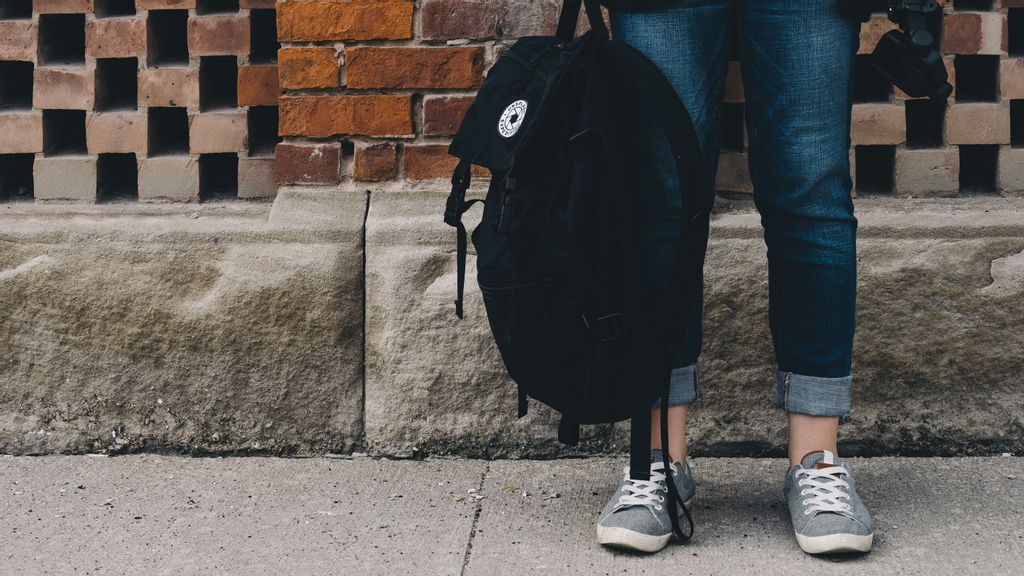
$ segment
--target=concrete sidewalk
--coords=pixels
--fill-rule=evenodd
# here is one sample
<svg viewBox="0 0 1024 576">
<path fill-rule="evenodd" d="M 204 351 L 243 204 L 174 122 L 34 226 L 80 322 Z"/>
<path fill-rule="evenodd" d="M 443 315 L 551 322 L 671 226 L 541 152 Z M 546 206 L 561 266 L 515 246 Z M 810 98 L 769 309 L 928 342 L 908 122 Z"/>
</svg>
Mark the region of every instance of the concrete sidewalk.
<svg viewBox="0 0 1024 576">
<path fill-rule="evenodd" d="M 687 546 L 674 545 L 650 557 L 606 551 L 594 543 L 594 521 L 620 474 L 625 458 L 540 461 L 499 461 L 455 460 L 397 461 L 369 459 L 189 458 L 152 455 L 108 456 L 0 457 L 0 574 L 26 576 L 41 574 L 220 575 L 417 575 L 619 574 L 780 575 L 841 574 L 1020 575 L 1024 561 L 1024 458 L 926 459 L 875 458 L 849 460 L 878 526 L 874 553 L 859 558 L 819 559 L 801 554 L 792 536 L 780 487 L 786 464 L 780 460 L 742 459 L 695 459 L 699 488 L 695 505 L 696 538 Z"/>
</svg>

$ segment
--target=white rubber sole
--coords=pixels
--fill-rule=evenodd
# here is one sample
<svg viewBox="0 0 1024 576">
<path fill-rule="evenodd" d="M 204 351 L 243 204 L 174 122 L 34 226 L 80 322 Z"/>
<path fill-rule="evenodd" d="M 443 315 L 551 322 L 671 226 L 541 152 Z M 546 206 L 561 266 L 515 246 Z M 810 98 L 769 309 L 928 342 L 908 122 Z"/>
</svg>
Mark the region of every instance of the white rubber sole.
<svg viewBox="0 0 1024 576">
<path fill-rule="evenodd" d="M 598 524 L 597 529 L 597 540 L 599 544 L 616 548 L 648 553 L 657 552 L 665 548 L 672 537 L 672 533 L 661 536 L 648 535 L 621 527 L 605 527 Z M 689 509 L 692 498 L 683 504 Z"/>
<path fill-rule="evenodd" d="M 648 553 L 660 551 L 668 544 L 671 534 L 660 536 L 647 535 L 631 530 L 619 527 L 605 527 L 598 525 L 597 530 L 597 539 L 599 544 L 611 547 Z"/>
<path fill-rule="evenodd" d="M 811 537 L 796 533 L 796 538 L 801 549 L 808 554 L 829 554 L 861 552 L 865 553 L 871 550 L 873 542 L 873 534 L 864 535 L 848 534 L 837 534 Z"/>
</svg>

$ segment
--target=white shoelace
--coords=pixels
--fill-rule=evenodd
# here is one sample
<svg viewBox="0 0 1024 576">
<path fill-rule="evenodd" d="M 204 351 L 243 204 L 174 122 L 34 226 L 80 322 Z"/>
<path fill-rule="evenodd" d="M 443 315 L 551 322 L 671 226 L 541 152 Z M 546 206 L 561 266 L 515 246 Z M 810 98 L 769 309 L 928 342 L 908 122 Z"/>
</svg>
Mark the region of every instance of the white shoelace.
<svg viewBox="0 0 1024 576">
<path fill-rule="evenodd" d="M 630 478 L 630 467 L 624 467 L 624 477 L 625 483 L 620 490 L 626 494 L 621 495 L 613 510 L 615 511 L 632 506 L 640 505 L 651 507 L 658 511 L 662 509 L 661 503 L 666 500 L 659 492 L 667 492 L 666 479 L 663 462 L 651 462 L 650 480 L 635 480 Z"/>
<path fill-rule="evenodd" d="M 817 512 L 831 512 L 850 516 L 852 512 L 848 490 L 851 486 L 842 478 L 850 474 L 845 467 L 835 465 L 823 468 L 803 468 L 797 471 L 798 485 L 802 487 L 801 496 L 810 496 L 802 501 L 807 508 L 803 511 L 806 516 Z"/>
</svg>

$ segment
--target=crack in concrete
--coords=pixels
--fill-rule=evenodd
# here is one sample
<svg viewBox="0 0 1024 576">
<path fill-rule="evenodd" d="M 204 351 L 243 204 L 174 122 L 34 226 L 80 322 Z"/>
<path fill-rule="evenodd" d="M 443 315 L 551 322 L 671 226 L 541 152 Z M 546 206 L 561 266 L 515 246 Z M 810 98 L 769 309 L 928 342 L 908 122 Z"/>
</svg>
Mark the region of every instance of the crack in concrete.
<svg viewBox="0 0 1024 576">
<path fill-rule="evenodd" d="M 470 560 L 473 541 L 476 532 L 476 528 L 482 511 L 483 503 L 483 498 L 477 500 L 476 507 L 473 519 L 471 523 L 469 536 L 467 542 L 462 567 L 460 571 L 460 576 L 465 576 Z M 485 462 L 485 468 L 481 474 L 481 478 L 475 495 L 482 496 L 482 491 L 490 466 L 490 462 Z"/>
</svg>

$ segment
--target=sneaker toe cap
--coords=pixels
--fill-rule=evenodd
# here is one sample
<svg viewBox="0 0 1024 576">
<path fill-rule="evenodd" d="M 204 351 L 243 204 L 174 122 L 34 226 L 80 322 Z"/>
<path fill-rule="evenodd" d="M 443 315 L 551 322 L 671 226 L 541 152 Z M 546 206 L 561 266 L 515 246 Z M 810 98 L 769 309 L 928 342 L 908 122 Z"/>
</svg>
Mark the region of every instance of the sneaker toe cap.
<svg viewBox="0 0 1024 576">
<path fill-rule="evenodd" d="M 807 536 L 819 536 L 841 534 L 868 535 L 872 533 L 872 529 L 868 523 L 852 517 L 834 513 L 818 513 L 808 520 L 800 532 Z"/>
</svg>

